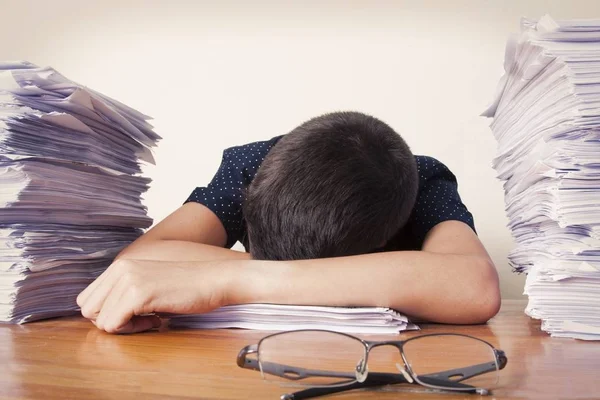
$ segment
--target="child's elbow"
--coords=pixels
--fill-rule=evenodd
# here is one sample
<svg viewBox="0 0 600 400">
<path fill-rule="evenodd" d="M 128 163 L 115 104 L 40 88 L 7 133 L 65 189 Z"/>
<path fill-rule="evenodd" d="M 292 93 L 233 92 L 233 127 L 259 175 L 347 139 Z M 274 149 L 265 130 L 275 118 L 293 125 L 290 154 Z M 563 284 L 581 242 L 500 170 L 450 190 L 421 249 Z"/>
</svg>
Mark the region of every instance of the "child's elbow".
<svg viewBox="0 0 600 400">
<path fill-rule="evenodd" d="M 473 294 L 472 309 L 473 324 L 481 324 L 485 323 L 492 318 L 499 312 L 501 304 L 501 297 L 499 285 L 499 280 L 497 271 L 492 261 L 487 257 L 477 261 L 480 265 L 476 266 L 482 274 L 478 277 L 477 282 L 474 286 L 476 289 Z"/>
</svg>

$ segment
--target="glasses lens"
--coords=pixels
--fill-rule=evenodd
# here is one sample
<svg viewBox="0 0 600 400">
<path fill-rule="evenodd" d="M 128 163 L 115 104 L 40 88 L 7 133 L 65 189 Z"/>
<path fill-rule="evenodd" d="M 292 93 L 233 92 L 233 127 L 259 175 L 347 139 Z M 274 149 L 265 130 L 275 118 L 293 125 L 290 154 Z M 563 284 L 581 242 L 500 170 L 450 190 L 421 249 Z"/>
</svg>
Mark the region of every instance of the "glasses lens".
<svg viewBox="0 0 600 400">
<path fill-rule="evenodd" d="M 324 331 L 307 331 L 282 332 L 265 338 L 259 343 L 258 352 L 258 359 L 263 377 L 266 380 L 295 385 L 316 387 L 321 386 L 337 386 L 350 384 L 356 381 L 357 371 L 363 371 L 366 355 L 365 347 L 360 340 L 346 335 Z"/>
<path fill-rule="evenodd" d="M 489 344 L 474 338 L 458 335 L 432 335 L 419 337 L 408 341 L 404 344 L 403 349 L 406 360 L 415 375 L 418 382 L 422 385 L 445 390 L 468 390 L 474 388 L 490 389 L 497 386 L 499 378 L 498 367 L 493 349 Z"/>
</svg>

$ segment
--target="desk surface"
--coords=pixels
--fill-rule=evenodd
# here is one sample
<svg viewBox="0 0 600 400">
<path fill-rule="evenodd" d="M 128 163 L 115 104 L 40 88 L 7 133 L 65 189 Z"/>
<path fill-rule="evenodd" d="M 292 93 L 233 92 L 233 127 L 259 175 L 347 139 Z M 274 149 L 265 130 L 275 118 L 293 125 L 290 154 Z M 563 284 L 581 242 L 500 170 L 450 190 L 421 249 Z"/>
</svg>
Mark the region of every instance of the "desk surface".
<svg viewBox="0 0 600 400">
<path fill-rule="evenodd" d="M 40 322 L 22 326 L 0 325 L 0 398 L 17 399 L 124 399 L 128 398 L 149 399 L 193 398 L 212 399 L 276 399 L 290 390 L 262 381 L 259 373 L 238 368 L 235 362 L 237 352 L 246 345 L 257 342 L 266 332 L 237 330 L 179 331 L 164 331 L 124 336 L 104 334 L 81 317 Z M 541 331 L 539 321 L 531 320 L 523 314 L 525 301 L 505 301 L 500 314 L 484 326 L 464 326 L 422 325 L 422 333 L 445 332 L 467 333 L 488 341 L 506 352 L 509 361 L 501 376 L 501 385 L 491 397 L 426 392 L 417 394 L 406 389 L 400 392 L 358 391 L 327 397 L 345 399 L 381 398 L 386 399 L 498 399 L 512 398 L 567 399 L 587 399 L 600 398 L 600 343 L 551 338 Z M 406 333 L 396 337 L 404 339 L 416 333 Z"/>
</svg>

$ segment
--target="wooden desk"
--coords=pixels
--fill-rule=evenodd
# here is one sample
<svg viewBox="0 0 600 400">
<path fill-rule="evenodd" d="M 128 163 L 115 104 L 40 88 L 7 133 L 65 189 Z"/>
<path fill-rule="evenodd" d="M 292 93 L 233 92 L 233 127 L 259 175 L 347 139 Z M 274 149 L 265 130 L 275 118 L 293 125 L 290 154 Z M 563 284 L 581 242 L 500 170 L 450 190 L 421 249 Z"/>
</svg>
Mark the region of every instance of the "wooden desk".
<svg viewBox="0 0 600 400">
<path fill-rule="evenodd" d="M 290 389 L 263 382 L 258 372 L 240 369 L 235 362 L 239 350 L 247 344 L 256 343 L 266 332 L 235 330 L 192 331 L 166 331 L 124 336 L 104 334 L 82 318 L 70 318 L 34 323 L 23 326 L 0 325 L 0 399 L 145 399 L 190 398 L 215 399 L 276 399 Z M 395 399 L 506 399 L 510 398 L 545 399 L 587 399 L 600 398 L 600 344 L 566 339 L 552 339 L 540 330 L 539 323 L 523 315 L 524 301 L 505 301 L 500 314 L 485 326 L 455 326 L 423 325 L 421 333 L 442 332 L 467 333 L 488 341 L 506 352 L 509 361 L 502 373 L 502 386 L 491 396 L 483 396 L 437 393 L 416 393 L 407 389 L 399 392 L 363 391 L 349 392 L 327 398 L 354 399 L 372 398 Z M 407 338 L 415 333 L 407 333 L 396 337 Z"/>
</svg>

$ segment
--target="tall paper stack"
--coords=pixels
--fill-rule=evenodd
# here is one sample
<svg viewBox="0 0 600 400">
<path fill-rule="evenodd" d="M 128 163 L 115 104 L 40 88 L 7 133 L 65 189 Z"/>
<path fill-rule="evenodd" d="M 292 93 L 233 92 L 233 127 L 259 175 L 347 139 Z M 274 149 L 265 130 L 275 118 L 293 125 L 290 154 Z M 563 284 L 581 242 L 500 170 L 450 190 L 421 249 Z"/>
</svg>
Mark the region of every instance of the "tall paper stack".
<svg viewBox="0 0 600 400">
<path fill-rule="evenodd" d="M 509 39 L 506 51 L 505 70 L 494 103 L 483 115 L 494 118 L 491 128 L 498 142 L 498 155 L 492 164 L 504 182 L 506 211 L 510 221 L 509 226 L 518 246 L 508 256 L 515 271 L 528 273 L 524 294 L 530 295 L 526 314 L 542 320 L 542 328 L 553 336 L 570 337 L 589 340 L 600 339 L 600 20 L 555 21 L 547 15 L 537 21 L 523 19 L 521 34 Z"/>
<path fill-rule="evenodd" d="M 141 176 L 140 161 L 154 163 L 150 149 L 160 139 L 147 121 L 149 117 L 99 93 L 70 81 L 51 68 L 41 68 L 26 62 L 0 62 L 0 322 L 20 322 L 77 313 L 76 295 L 107 267 L 118 252 L 142 233 L 142 229 L 150 226 L 152 222 L 141 202 L 141 195 L 148 189 L 149 179 Z"/>
</svg>

